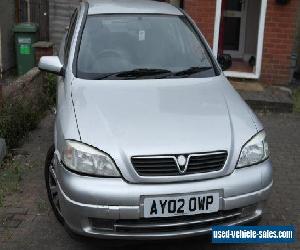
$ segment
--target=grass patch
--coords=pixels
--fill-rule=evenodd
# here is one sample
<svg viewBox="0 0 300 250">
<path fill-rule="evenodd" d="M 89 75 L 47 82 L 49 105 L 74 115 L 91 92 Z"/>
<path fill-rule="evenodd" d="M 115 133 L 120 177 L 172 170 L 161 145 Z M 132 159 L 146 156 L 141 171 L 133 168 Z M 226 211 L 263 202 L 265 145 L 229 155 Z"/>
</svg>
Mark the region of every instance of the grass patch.
<svg viewBox="0 0 300 250">
<path fill-rule="evenodd" d="M 300 88 L 298 88 L 294 91 L 293 95 L 294 103 L 294 111 L 296 112 L 300 112 Z"/>
<path fill-rule="evenodd" d="M 8 194 L 16 192 L 20 190 L 20 182 L 22 179 L 22 174 L 23 168 L 22 170 L 21 164 L 11 159 L 6 159 L 6 160 L 3 165 L 3 166 L 0 170 L 0 207 L 3 207 L 4 197 Z"/>
</svg>

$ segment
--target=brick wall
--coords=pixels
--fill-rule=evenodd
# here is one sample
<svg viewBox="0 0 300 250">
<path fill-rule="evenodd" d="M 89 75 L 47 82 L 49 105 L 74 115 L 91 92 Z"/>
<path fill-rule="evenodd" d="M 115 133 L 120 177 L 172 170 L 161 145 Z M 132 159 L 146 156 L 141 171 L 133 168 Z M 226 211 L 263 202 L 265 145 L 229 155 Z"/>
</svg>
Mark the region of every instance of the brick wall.
<svg viewBox="0 0 300 250">
<path fill-rule="evenodd" d="M 292 73 L 291 64 L 291 56 L 293 49 L 296 31 L 296 24 L 297 12 L 300 2 L 299 0 L 291 0 L 289 4 L 285 5 L 280 5 L 276 4 L 276 1 L 268 1 L 268 5 L 265 30 L 264 45 L 261 80 L 266 83 L 271 84 L 287 84 L 290 82 Z"/>
<path fill-rule="evenodd" d="M 278 5 L 275 0 L 268 0 L 268 6 L 266 20 L 264 43 L 261 80 L 266 83 L 271 84 L 288 84 L 291 78 L 292 73 L 291 66 L 291 56 L 293 49 L 295 39 L 297 10 L 300 4 L 300 0 L 290 0 L 290 3 L 286 5 Z M 212 47 L 213 43 L 214 29 L 215 14 L 216 0 L 184 0 L 184 8 L 196 22 Z"/>
<path fill-rule="evenodd" d="M 187 13 L 191 16 L 198 26 L 203 34 L 206 38 L 211 46 L 211 48 L 213 44 L 214 30 L 215 15 L 216 7 L 216 1 L 214 0 L 185 0 L 184 3 L 184 8 Z"/>
</svg>

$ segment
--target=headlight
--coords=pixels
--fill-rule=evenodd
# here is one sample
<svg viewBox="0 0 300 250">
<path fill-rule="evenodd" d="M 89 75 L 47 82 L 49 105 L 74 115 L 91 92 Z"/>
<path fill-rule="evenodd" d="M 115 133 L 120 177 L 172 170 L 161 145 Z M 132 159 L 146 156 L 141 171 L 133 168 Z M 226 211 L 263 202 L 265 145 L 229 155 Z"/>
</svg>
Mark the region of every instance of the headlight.
<svg viewBox="0 0 300 250">
<path fill-rule="evenodd" d="M 116 166 L 111 158 L 106 154 L 94 148 L 78 142 L 66 140 L 63 152 L 63 161 L 66 166 L 72 170 L 82 173 L 99 176 L 108 177 L 120 177 L 120 173 L 118 171 Z"/>
<path fill-rule="evenodd" d="M 267 159 L 269 156 L 269 149 L 268 144 L 266 141 L 266 135 L 264 131 L 262 131 L 256 135 L 248 142 L 244 145 L 241 151 L 239 159 L 237 166 L 237 168 L 240 168 L 253 165 L 263 161 Z"/>
</svg>

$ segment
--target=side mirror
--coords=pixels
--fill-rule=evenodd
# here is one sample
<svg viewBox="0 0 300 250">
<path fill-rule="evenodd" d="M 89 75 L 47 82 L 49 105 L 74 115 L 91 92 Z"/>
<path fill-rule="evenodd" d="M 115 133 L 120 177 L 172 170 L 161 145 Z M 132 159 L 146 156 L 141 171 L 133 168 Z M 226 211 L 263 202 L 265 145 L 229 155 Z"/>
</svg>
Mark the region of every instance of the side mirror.
<svg viewBox="0 0 300 250">
<path fill-rule="evenodd" d="M 45 71 L 50 73 L 54 73 L 54 74 L 62 76 L 64 75 L 64 71 L 63 66 L 60 61 L 60 59 L 56 56 L 45 56 L 41 57 L 41 58 L 38 66 L 40 70 Z"/>
</svg>

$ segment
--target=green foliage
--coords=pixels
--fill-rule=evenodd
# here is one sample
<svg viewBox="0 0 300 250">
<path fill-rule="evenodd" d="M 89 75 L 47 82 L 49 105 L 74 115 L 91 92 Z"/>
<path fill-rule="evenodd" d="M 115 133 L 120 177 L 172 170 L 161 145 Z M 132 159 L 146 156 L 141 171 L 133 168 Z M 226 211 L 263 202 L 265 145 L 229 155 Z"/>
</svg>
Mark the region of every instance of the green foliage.
<svg viewBox="0 0 300 250">
<path fill-rule="evenodd" d="M 56 95 L 57 77 L 53 74 L 47 73 L 45 76 L 45 92 L 48 98 L 49 107 L 50 106 L 55 106 L 56 102 Z"/>
<path fill-rule="evenodd" d="M 28 132 L 36 128 L 40 120 L 44 115 L 46 110 L 55 105 L 56 93 L 56 77 L 51 74 L 48 74 L 44 77 L 42 93 L 38 92 L 31 95 L 26 95 L 11 99 L 7 98 L 4 103 L 0 108 L 0 137 L 4 138 L 9 148 L 13 148 L 18 146 L 19 142 L 28 134 Z"/>
<path fill-rule="evenodd" d="M 38 123 L 39 119 L 41 115 L 33 109 L 33 105 L 27 104 L 25 105 L 19 100 L 12 103 L 8 102 L 5 103 L 1 110 L 0 119 L 0 136 L 5 139 L 9 148 L 17 147 L 18 143 L 28 132 L 36 127 Z"/>
<path fill-rule="evenodd" d="M 25 92 L 15 96 L 12 98 L 7 98 L 1 106 L 0 104 L 0 137 L 5 139 L 9 148 L 14 148 L 18 146 L 20 142 L 28 133 L 30 131 L 36 128 L 39 122 L 47 110 L 55 105 L 56 101 L 56 76 L 49 74 L 45 74 L 43 80 L 43 84 L 42 88 L 35 90 L 29 90 L 30 94 Z M 0 166 L 0 207 L 3 206 L 3 200 L 6 195 L 18 191 L 20 188 L 20 183 L 23 169 L 21 164 L 14 161 L 11 157 L 7 157 L 2 166 Z M 41 202 L 38 206 L 40 211 L 44 210 L 44 203 Z"/>
<path fill-rule="evenodd" d="M 32 102 L 24 103 L 23 104 L 22 100 L 15 100 L 12 102 L 6 102 L 1 110 L 0 121 L 0 136 L 6 139 L 7 144 L 9 148 L 16 147 L 21 139 L 31 130 L 35 129 L 42 115 L 42 107 L 46 107 L 41 103 L 40 109 L 36 109 L 35 104 L 34 106 Z"/>
<path fill-rule="evenodd" d="M 299 88 L 295 90 L 294 93 L 293 98 L 294 96 L 293 100 L 294 98 L 294 111 L 296 112 L 300 112 L 300 88 Z"/>
</svg>

